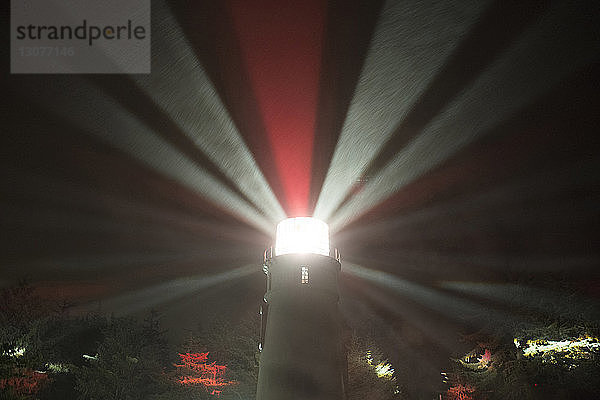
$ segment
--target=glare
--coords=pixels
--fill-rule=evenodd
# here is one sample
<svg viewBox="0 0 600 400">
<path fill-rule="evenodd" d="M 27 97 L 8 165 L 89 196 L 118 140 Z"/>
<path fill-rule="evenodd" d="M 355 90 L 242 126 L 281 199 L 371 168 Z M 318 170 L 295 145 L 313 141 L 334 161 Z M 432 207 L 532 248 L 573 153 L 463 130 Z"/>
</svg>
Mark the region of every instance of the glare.
<svg viewBox="0 0 600 400">
<path fill-rule="evenodd" d="M 258 271 L 255 264 L 249 264 L 222 272 L 209 275 L 200 274 L 192 276 L 180 277 L 137 290 L 120 294 L 113 297 L 103 299 L 101 304 L 103 308 L 114 310 L 119 310 L 119 315 L 129 315 L 137 313 L 143 310 L 151 309 L 166 303 L 173 302 L 185 297 L 222 284 L 232 282 L 250 275 Z M 98 308 L 98 303 L 94 301 L 74 307 L 73 312 L 77 314 L 86 314 Z"/>
<path fill-rule="evenodd" d="M 23 347 L 15 347 L 15 348 L 5 351 L 2 352 L 2 356 L 5 356 L 13 358 L 18 358 L 24 355 L 25 351 L 25 348 Z"/>
<path fill-rule="evenodd" d="M 542 356 L 542 362 L 547 362 L 556 363 L 558 358 L 568 358 L 576 360 L 590 358 L 592 358 L 592 353 L 597 353 L 600 349 L 600 345 L 598 338 L 588 336 L 576 338 L 567 338 L 562 340 L 556 341 L 541 339 L 526 341 L 526 346 L 523 350 L 524 357 L 531 357 Z M 514 342 L 519 342 L 516 338 Z"/>
<path fill-rule="evenodd" d="M 395 372 L 391 364 L 387 362 L 387 360 L 382 361 L 376 364 L 373 359 L 371 351 L 366 351 L 366 361 L 369 366 L 373 367 L 376 375 L 380 378 L 384 378 L 388 379 L 395 380 L 393 376 Z"/>
<path fill-rule="evenodd" d="M 422 7 L 412 7 L 406 2 L 387 0 L 384 5 L 356 86 L 324 184 L 315 209 L 315 216 L 330 221 L 332 231 L 337 231 L 331 219 L 363 173 L 382 150 L 414 106 L 418 103 L 446 62 L 456 45 L 486 8 L 488 1 L 470 1 L 468 7 L 447 7 L 443 3 Z M 435 20 L 447 29 L 442 37 L 434 30 L 423 29 L 418 20 Z M 404 39 L 409 31 L 417 39 L 409 41 Z M 437 43 L 434 47 L 422 43 Z"/>
<path fill-rule="evenodd" d="M 296 218 L 289 218 L 280 222 L 277 227 L 276 235 L 275 256 L 286 254 L 297 253 L 308 253 L 329 256 L 330 252 L 329 243 L 329 229 L 327 224 L 319 219 L 307 217 L 298 217 Z"/>
<path fill-rule="evenodd" d="M 382 378 L 383 377 L 390 378 L 393 376 L 394 370 L 391 366 L 391 364 L 389 364 L 381 362 L 375 366 L 375 370 L 378 377 Z"/>
</svg>

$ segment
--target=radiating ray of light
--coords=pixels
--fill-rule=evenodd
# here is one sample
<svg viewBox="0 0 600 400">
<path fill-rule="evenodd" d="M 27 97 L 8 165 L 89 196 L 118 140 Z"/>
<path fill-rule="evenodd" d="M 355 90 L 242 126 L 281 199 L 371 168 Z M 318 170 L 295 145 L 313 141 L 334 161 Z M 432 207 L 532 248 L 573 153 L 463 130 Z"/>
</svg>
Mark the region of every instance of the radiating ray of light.
<svg viewBox="0 0 600 400">
<path fill-rule="evenodd" d="M 103 309 L 110 310 L 118 310 L 119 315 L 127 315 L 152 308 L 181 298 L 186 296 L 190 296 L 203 290 L 237 280 L 258 272 L 260 269 L 255 265 L 246 265 L 217 274 L 209 275 L 198 275 L 189 277 L 179 278 L 163 283 L 106 299 L 102 300 L 100 304 Z M 95 302 L 76 307 L 73 311 L 75 314 L 84 313 L 98 309 L 98 303 Z"/>
<path fill-rule="evenodd" d="M 415 327 L 424 334 L 426 338 L 439 345 L 450 352 L 455 349 L 458 342 L 458 333 L 457 329 L 446 321 L 442 321 L 434 315 L 423 313 L 408 303 L 400 305 L 385 294 L 373 287 L 364 286 L 359 288 L 359 291 L 377 306 L 382 308 L 396 317 Z M 386 325 L 388 330 L 392 328 L 390 326 L 390 321 L 386 319 L 381 322 Z M 414 358 L 419 359 L 420 357 L 411 348 Z M 370 314 L 376 313 L 371 306 L 366 305 L 370 310 Z M 410 346 L 405 347 L 404 351 L 410 350 Z M 399 342 L 406 341 L 400 338 Z M 369 320 L 365 315 L 364 320 Z M 344 270 L 347 264 L 344 263 Z M 352 312 L 349 309 L 346 313 Z M 349 316 L 346 318 L 353 318 Z"/>
<path fill-rule="evenodd" d="M 6 227 L 12 226 L 29 229 L 33 231 L 40 230 L 50 233 L 67 233 L 75 235 L 85 234 L 108 235 L 116 237 L 127 234 L 135 236 L 135 244 L 145 244 L 146 240 L 159 238 L 172 244 L 177 244 L 177 248 L 193 248 L 203 245 L 201 239 L 217 238 L 231 247 L 231 235 L 228 242 L 226 236 L 228 232 L 216 223 L 210 224 L 187 224 L 195 231 L 175 230 L 163 224 L 156 224 L 145 221 L 128 221 L 136 223 L 134 224 L 115 218 L 106 218 L 106 216 L 95 216 L 66 209 L 37 209 L 32 212 L 30 208 L 8 205 L 3 208 L 8 215 L 5 221 Z M 257 236 L 256 231 L 247 230 L 245 234 Z"/>
<path fill-rule="evenodd" d="M 194 54 L 189 43 L 169 9 L 163 1 L 153 2 L 152 13 L 160 18 L 153 18 L 153 33 L 152 52 L 157 55 L 152 61 L 152 75 L 134 75 L 133 78 L 142 90 L 150 96 L 155 103 L 165 111 L 182 130 L 237 186 L 272 222 L 276 223 L 285 218 L 284 212 L 226 110 L 208 76 Z"/>
<path fill-rule="evenodd" d="M 445 281 L 440 283 L 440 286 L 458 293 L 473 295 L 486 299 L 497 301 L 511 306 L 534 310 L 555 317 L 570 315 L 577 318 L 583 318 L 589 321 L 600 321 L 600 302 L 589 298 L 585 299 L 572 293 L 562 292 L 555 289 L 551 290 L 523 285 L 508 283 L 465 282 L 457 281 Z M 544 280 L 544 276 L 540 276 L 540 281 Z"/>
<path fill-rule="evenodd" d="M 361 298 L 356 297 L 354 290 L 351 298 L 343 294 L 340 307 L 344 320 L 348 321 L 359 336 L 371 336 L 381 340 L 383 346 L 382 350 L 391 356 L 389 360 L 395 362 L 399 376 L 406 376 L 410 374 L 406 369 L 410 367 L 413 372 L 415 363 L 437 376 L 439 372 L 439 367 L 434 360 L 424 355 L 419 345 L 412 342 L 391 326 L 389 319 L 385 319 L 370 305 Z M 426 315 L 416 315 L 414 320 L 405 312 L 406 308 L 395 307 L 383 299 L 372 299 L 377 303 L 377 307 L 381 307 L 403 319 L 403 324 L 416 327 L 421 320 L 425 321 L 423 324 L 428 330 L 423 332 L 428 337 L 429 328 L 436 324 L 429 324 Z M 446 343 L 452 349 L 456 343 L 449 340 L 454 330 L 438 329 L 434 332 L 430 332 L 433 342 L 439 343 L 438 338 Z M 370 297 L 376 294 L 369 291 L 365 295 Z M 419 341 L 424 338 L 419 334 Z"/>
<path fill-rule="evenodd" d="M 155 71 L 151 76 L 136 75 L 140 89 L 147 91 L 182 129 L 235 184 L 254 204 L 248 204 L 209 173 L 180 154 L 174 147 L 152 132 L 130 113 L 118 107 L 110 97 L 99 95 L 98 88 L 77 77 L 59 76 L 49 85 L 27 77 L 17 77 L 25 84 L 17 86 L 22 93 L 30 86 L 30 97 L 56 113 L 138 159 L 144 164 L 198 192 L 205 197 L 267 233 L 272 234 L 273 224 L 286 216 L 227 114 L 215 91 L 164 4 L 160 4 L 157 9 L 162 23 L 157 24 L 156 50 L 167 54 L 152 61 L 157 64 Z M 174 68 L 182 74 L 171 74 Z M 258 213 L 254 208 L 259 208 L 263 213 Z M 180 81 L 182 76 L 186 78 L 185 82 Z M 168 63 L 178 61 L 173 65 Z"/>
<path fill-rule="evenodd" d="M 445 161 L 457 152 L 488 132 L 494 127 L 547 92 L 569 75 L 600 58 L 600 43 L 581 39 L 597 37 L 598 29 L 591 17 L 577 4 L 555 3 L 537 23 L 529 28 L 510 49 L 471 85 L 467 88 L 388 164 L 378 175 L 373 178 L 329 220 L 332 231 L 338 230 L 374 205 L 381 202 L 407 184 Z"/>
<path fill-rule="evenodd" d="M 342 231 L 335 235 L 338 243 L 367 240 L 391 232 L 395 232 L 393 239 L 397 241 L 416 235 L 420 238 L 439 238 L 451 233 L 455 236 L 462 229 L 474 230 L 484 228 L 481 224 L 489 223 L 489 212 L 493 209 L 498 220 L 502 208 L 541 199 L 550 199 L 562 192 L 577 191 L 589 187 L 597 182 L 597 172 L 600 167 L 600 160 L 592 159 L 584 159 L 569 165 L 532 174 L 479 193 L 464 195 L 458 198 L 410 213 L 372 223 L 364 223 Z M 513 215 L 501 216 L 504 224 L 511 222 L 515 225 L 524 225 L 541 222 L 545 219 L 551 218 L 553 222 L 562 221 L 576 223 L 584 222 L 588 212 L 579 213 L 569 199 L 565 205 L 572 212 L 566 213 L 548 212 L 542 209 L 544 206 L 543 202 L 535 209 Z M 581 199 L 583 205 L 593 202 L 595 199 Z M 592 207 L 580 207 L 584 210 L 593 209 Z M 481 214 L 486 221 L 477 218 Z"/>
<path fill-rule="evenodd" d="M 376 154 L 440 70 L 444 62 L 490 1 L 424 2 L 419 0 L 407 1 L 388 0 L 384 6 L 357 86 L 314 213 L 315 217 L 328 221 Z"/>
<path fill-rule="evenodd" d="M 110 98 L 98 92 L 98 89 L 79 77 L 67 76 L 56 76 L 50 84 L 45 80 L 43 85 L 34 79 L 26 82 L 22 80 L 21 89 L 27 92 L 30 98 L 43 107 L 65 119 L 87 133 L 96 136 L 103 141 L 135 158 L 144 165 L 193 190 L 203 197 L 268 234 L 272 235 L 273 223 L 199 166 L 189 160 L 130 113 L 120 107 Z"/>
<path fill-rule="evenodd" d="M 2 206 L 7 215 L 3 223 L 7 229 L 26 230 L 28 234 L 26 240 L 50 235 L 71 238 L 64 243 L 50 248 L 38 245 L 36 250 L 43 254 L 11 256 L 11 252 L 2 254 L 5 263 L 4 272 L 14 277 L 26 272 L 37 279 L 51 278 L 58 272 L 72 276 L 88 276 L 90 272 L 132 269 L 143 266 L 166 265 L 170 263 L 213 263 L 217 261 L 247 259 L 249 248 L 254 247 L 259 255 L 265 238 L 250 227 L 245 226 L 226 226 L 218 222 L 207 223 L 196 221 L 191 216 L 173 214 L 165 215 L 163 210 L 133 202 L 127 203 L 117 200 L 116 214 L 108 218 L 103 214 L 81 211 L 80 205 L 94 204 L 89 197 L 70 190 L 62 190 L 65 186 L 41 179 L 24 180 L 18 183 L 35 187 L 38 180 L 60 190 L 47 192 L 48 196 L 42 199 L 50 204 L 55 203 L 62 205 L 58 208 L 50 206 L 32 209 L 27 204 L 22 206 L 10 204 Z M 86 247 L 73 250 L 71 240 L 77 241 L 82 237 L 95 238 Z M 103 202 L 112 196 L 101 192 L 92 200 Z M 96 242 L 105 238 L 115 238 L 109 241 Z M 48 254 L 44 255 L 43 247 Z"/>
<path fill-rule="evenodd" d="M 263 0 L 257 4 L 243 0 L 232 0 L 227 2 L 231 15 L 234 29 L 268 136 L 283 188 L 289 216 L 307 216 L 311 174 L 312 151 L 317 107 L 323 36 L 326 8 L 326 0 Z"/>
<path fill-rule="evenodd" d="M 551 199 L 561 199 L 560 194 L 580 192 L 597 182 L 596 172 L 600 166 L 600 161 L 591 159 L 529 175 L 475 195 L 471 194 L 408 214 L 372 223 L 366 222 L 336 234 L 337 245 L 341 247 L 361 247 L 369 249 L 367 257 L 361 250 L 345 255 L 360 264 L 373 264 L 388 270 L 401 264 L 404 271 L 435 279 L 470 279 L 495 276 L 503 277 L 507 272 L 525 274 L 569 271 L 582 274 L 600 264 L 600 256 L 584 250 L 585 244 L 572 251 L 563 252 L 559 255 L 533 250 L 525 254 L 512 254 L 506 251 L 489 249 L 455 252 L 431 248 L 431 243 L 448 243 L 448 238 L 481 237 L 491 232 L 521 230 L 527 227 L 543 230 L 546 225 L 555 231 L 560 227 L 572 227 L 583 226 L 590 221 L 590 210 L 596 209 L 594 198 L 585 198 L 575 201 L 569 198 L 556 202 Z M 535 208 L 518 206 L 522 204 L 538 204 Z M 419 243 L 425 243 L 425 250 Z"/>
<path fill-rule="evenodd" d="M 472 254 L 455 254 L 433 250 L 417 250 L 409 249 L 407 245 L 405 249 L 387 250 L 372 249 L 372 255 L 365 257 L 352 256 L 353 261 L 363 264 L 369 264 L 382 268 L 396 268 L 399 264 L 406 273 L 411 273 L 425 279 L 469 279 L 491 277 L 503 278 L 508 274 L 522 274 L 526 276 L 533 274 L 545 274 L 571 271 L 578 276 L 593 269 L 600 264 L 600 256 L 590 255 L 566 255 L 560 256 L 544 254 L 511 255 L 491 252 Z M 393 246 L 402 246 L 401 242 Z"/>
<path fill-rule="evenodd" d="M 189 242 L 195 248 L 199 236 L 208 235 L 228 242 L 249 243 L 263 246 L 265 242 L 263 235 L 258 234 L 253 228 L 237 225 L 232 225 L 205 218 L 201 215 L 193 215 L 167 207 L 157 207 L 145 202 L 133 200 L 104 191 L 99 191 L 47 176 L 23 173 L 18 175 L 11 187 L 16 193 L 41 200 L 46 204 L 61 204 L 60 209 L 45 213 L 45 207 L 39 207 L 34 210 L 10 204 L 2 206 L 7 211 L 12 208 L 13 212 L 7 212 L 5 222 L 9 227 L 11 223 L 22 227 L 31 225 L 31 228 L 42 226 L 49 228 L 64 227 L 82 232 L 101 231 L 130 231 L 131 227 L 127 222 L 137 220 L 135 226 L 146 232 L 166 234 L 181 243 Z M 101 218 L 92 216 L 110 206 L 111 218 Z M 50 187 L 54 190 L 39 192 L 39 187 Z M 83 210 L 79 214 L 74 210 Z M 121 223 L 113 221 L 117 218 Z"/>
<path fill-rule="evenodd" d="M 177 263 L 196 263 L 200 260 L 204 263 L 215 264 L 224 260 L 223 254 L 227 254 L 229 258 L 240 258 L 248 254 L 228 254 L 234 249 L 229 245 L 217 246 L 213 244 L 210 251 L 163 251 L 159 250 L 141 252 L 117 252 L 106 254 L 56 255 L 50 257 L 38 258 L 32 262 L 16 265 L 33 271 L 32 267 L 38 268 L 45 272 L 36 275 L 36 279 L 43 278 L 48 278 L 55 275 L 57 271 L 66 274 L 73 272 L 79 273 L 81 277 L 93 272 L 100 272 L 107 273 L 113 271 L 133 270 L 138 267 L 168 266 Z"/>
<path fill-rule="evenodd" d="M 48 235 L 71 238 L 64 243 L 50 247 L 45 245 L 37 246 L 35 255 L 27 253 L 15 255 L 10 252 L 1 255 L 4 263 L 3 272 L 15 277 L 25 274 L 36 279 L 50 279 L 58 273 L 67 275 L 72 278 L 88 276 L 92 273 L 129 270 L 145 266 L 171 265 L 175 263 L 184 263 L 197 265 L 211 265 L 219 261 L 247 259 L 253 247 L 258 255 L 263 248 L 260 240 L 253 244 L 250 240 L 257 237 L 257 232 L 250 227 L 237 227 L 230 227 L 231 231 L 219 224 L 195 224 L 191 221 L 183 221 L 174 227 L 169 225 L 148 223 L 145 214 L 140 221 L 109 218 L 76 212 L 72 210 L 35 210 L 25 207 L 21 209 L 9 205 L 4 207 L 7 217 L 4 222 L 7 229 L 26 229 L 29 233 L 24 240 L 31 241 Z M 82 237 L 91 238 L 88 245 L 73 250 L 71 240 L 79 241 Z M 237 234 L 245 234 L 245 239 L 238 238 Z M 105 238 L 114 238 L 108 241 L 97 242 Z M 141 211 L 135 206 L 135 212 Z"/>
<path fill-rule="evenodd" d="M 341 288 L 345 287 L 344 282 L 348 284 L 348 295 L 356 298 L 355 303 L 361 315 L 354 315 L 353 304 L 347 305 L 348 297 L 342 292 L 341 311 L 346 311 L 347 319 L 356 320 L 365 327 L 358 326 L 357 331 L 376 332 L 385 335 L 386 348 L 382 350 L 389 355 L 400 376 L 405 377 L 405 384 L 410 381 L 421 382 L 429 380 L 433 386 L 439 382 L 440 366 L 446 364 L 448 358 L 456 354 L 462 354 L 467 350 L 460 334 L 463 325 L 454 323 L 439 313 L 428 311 L 410 301 L 403 301 L 399 297 L 381 290 L 378 286 L 361 279 L 357 279 L 350 286 L 349 282 L 356 279 L 344 279 Z"/>
<path fill-rule="evenodd" d="M 438 290 L 420 285 L 397 277 L 386 272 L 369 269 L 346 261 L 342 272 L 365 280 L 385 289 L 389 289 L 397 294 L 437 312 L 444 313 L 447 317 L 457 321 L 478 321 L 483 322 L 487 321 L 495 323 L 505 323 L 508 321 L 520 321 L 519 317 L 511 316 L 499 311 L 490 309 L 472 302 L 445 294 Z"/>
</svg>

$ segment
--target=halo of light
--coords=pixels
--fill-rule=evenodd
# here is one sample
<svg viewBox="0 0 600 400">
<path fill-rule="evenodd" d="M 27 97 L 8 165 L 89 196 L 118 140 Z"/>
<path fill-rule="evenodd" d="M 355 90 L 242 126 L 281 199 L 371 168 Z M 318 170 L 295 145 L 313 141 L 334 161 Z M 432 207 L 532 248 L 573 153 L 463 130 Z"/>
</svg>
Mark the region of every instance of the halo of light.
<svg viewBox="0 0 600 400">
<path fill-rule="evenodd" d="M 330 256 L 329 239 L 329 228 L 327 224 L 319 219 L 308 217 L 297 217 L 283 220 L 277 226 L 275 252 L 276 256 L 284 254 L 300 253 L 322 254 L 320 255 Z"/>
</svg>

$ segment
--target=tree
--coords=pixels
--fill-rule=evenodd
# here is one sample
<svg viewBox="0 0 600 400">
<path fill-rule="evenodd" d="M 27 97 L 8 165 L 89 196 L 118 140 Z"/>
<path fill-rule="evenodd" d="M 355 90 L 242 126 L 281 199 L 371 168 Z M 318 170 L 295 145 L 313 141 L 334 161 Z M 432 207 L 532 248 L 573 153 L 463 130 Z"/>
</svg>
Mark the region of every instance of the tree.
<svg viewBox="0 0 600 400">
<path fill-rule="evenodd" d="M 151 313 L 142 323 L 130 318 L 107 317 L 100 314 L 92 314 L 82 317 L 70 317 L 64 309 L 35 296 L 35 289 L 25 283 L 15 287 L 3 290 L 0 295 L 0 398 L 13 400 L 38 399 L 131 399 L 191 399 L 188 393 L 170 379 L 168 373 L 173 370 L 171 352 L 164 334 L 160 327 L 156 313 Z"/>
<path fill-rule="evenodd" d="M 348 400 L 371 399 L 376 400 L 391 400 L 404 398 L 400 387 L 394 374 L 394 370 L 372 338 L 368 337 L 360 338 L 354 334 L 352 334 L 348 348 L 348 382 L 346 390 L 348 396 Z"/>
<path fill-rule="evenodd" d="M 206 324 L 196 333 L 191 332 L 189 337 L 182 346 L 182 353 L 194 353 L 199 354 L 208 353 L 211 360 L 215 361 L 217 365 L 226 366 L 222 379 L 228 382 L 237 382 L 222 387 L 219 399 L 244 399 L 255 398 L 258 378 L 258 357 L 259 325 L 258 315 L 254 313 L 248 313 L 236 322 L 226 318 L 219 317 L 214 319 L 210 324 Z"/>
<path fill-rule="evenodd" d="M 0 390 L 4 398 L 11 399 L 24 399 L 33 397 L 45 386 L 50 382 L 47 375 L 35 371 L 43 362 L 44 344 L 42 338 L 45 333 L 50 316 L 50 311 L 39 297 L 34 294 L 34 289 L 26 282 L 22 282 L 17 286 L 5 289 L 0 294 Z"/>
<path fill-rule="evenodd" d="M 563 325 L 557 323 L 520 329 L 514 333 L 514 337 L 499 337 L 481 332 L 466 338 L 474 344 L 474 349 L 465 355 L 456 359 L 451 377 L 451 385 L 447 399 L 453 399 L 451 391 L 458 387 L 470 388 L 472 399 L 525 399 L 590 399 L 600 392 L 600 379 L 597 373 L 600 369 L 600 344 L 598 340 L 598 330 L 586 324 L 575 324 L 571 322 Z"/>
<path fill-rule="evenodd" d="M 164 389 L 164 364 L 168 357 L 167 343 L 162 332 L 159 328 L 155 313 L 141 324 L 130 318 L 110 318 L 102 329 L 103 339 L 99 344 L 96 353 L 92 355 L 85 355 L 87 362 L 75 370 L 77 392 L 81 400 L 127 400 L 146 399 Z"/>
</svg>

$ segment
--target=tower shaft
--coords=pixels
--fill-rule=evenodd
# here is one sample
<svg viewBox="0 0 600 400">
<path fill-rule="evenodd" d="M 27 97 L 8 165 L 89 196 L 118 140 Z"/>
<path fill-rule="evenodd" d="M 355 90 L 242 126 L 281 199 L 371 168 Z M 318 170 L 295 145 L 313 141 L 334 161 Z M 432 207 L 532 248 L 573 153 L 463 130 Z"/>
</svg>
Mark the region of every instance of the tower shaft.
<svg viewBox="0 0 600 400">
<path fill-rule="evenodd" d="M 344 400 L 344 379 L 346 368 L 345 352 L 341 338 L 341 323 L 338 310 L 339 294 L 338 287 L 339 261 L 328 256 L 313 254 L 286 254 L 271 258 L 266 267 L 267 279 L 267 291 L 265 295 L 266 309 L 266 326 L 261 357 L 257 393 L 257 400 L 321 400 Z"/>
</svg>

